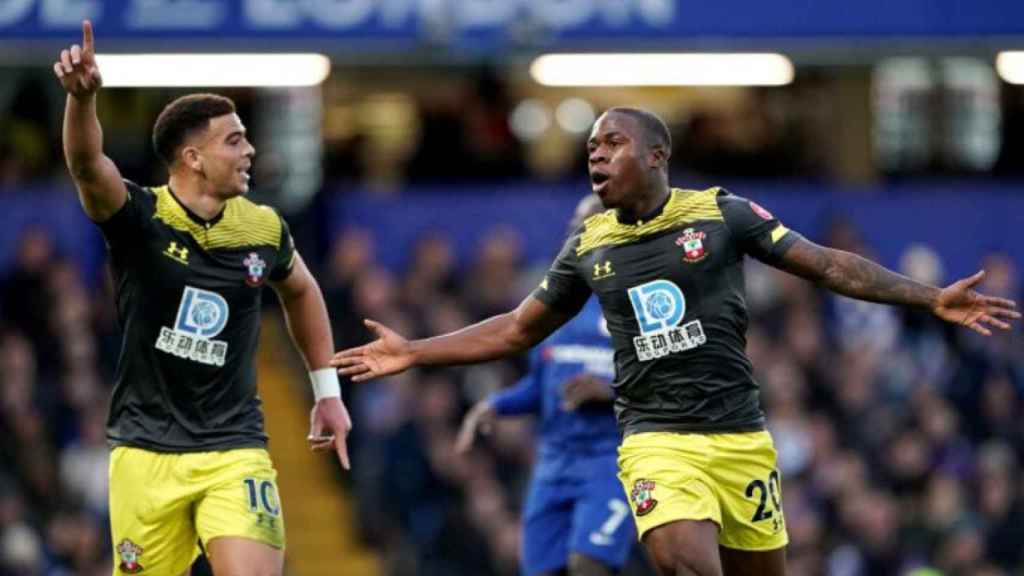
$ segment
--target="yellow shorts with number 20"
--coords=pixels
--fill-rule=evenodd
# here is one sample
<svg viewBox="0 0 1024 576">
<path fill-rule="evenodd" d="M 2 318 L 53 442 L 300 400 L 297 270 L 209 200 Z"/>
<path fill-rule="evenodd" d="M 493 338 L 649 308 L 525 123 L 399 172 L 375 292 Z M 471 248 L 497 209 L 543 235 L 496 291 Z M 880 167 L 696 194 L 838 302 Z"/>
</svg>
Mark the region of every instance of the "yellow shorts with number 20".
<svg viewBox="0 0 1024 576">
<path fill-rule="evenodd" d="M 659 432 L 633 434 L 626 437 L 619 449 L 619 477 L 629 498 L 640 538 L 648 531 L 661 525 L 680 520 L 712 520 L 719 526 L 719 544 L 728 548 L 751 551 L 764 551 L 784 547 L 788 542 L 781 502 L 781 480 L 776 465 L 777 456 L 770 434 L 766 431 L 747 433 L 704 434 Z"/>
</svg>

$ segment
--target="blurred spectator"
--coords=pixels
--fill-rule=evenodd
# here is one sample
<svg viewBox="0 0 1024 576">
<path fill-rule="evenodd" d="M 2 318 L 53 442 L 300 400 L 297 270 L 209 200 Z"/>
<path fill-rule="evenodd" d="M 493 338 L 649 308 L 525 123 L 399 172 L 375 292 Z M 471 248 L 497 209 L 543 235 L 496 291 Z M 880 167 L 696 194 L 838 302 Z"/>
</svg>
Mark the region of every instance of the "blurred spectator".
<svg viewBox="0 0 1024 576">
<path fill-rule="evenodd" d="M 3 314 L 4 323 L 27 335 L 36 354 L 40 356 L 39 368 L 48 371 L 56 357 L 56 339 L 52 332 L 50 303 L 52 296 L 48 287 L 48 275 L 54 260 L 54 248 L 47 231 L 36 228 L 28 228 L 19 239 L 14 267 L 6 272 L 0 285 L 0 308 Z"/>
<path fill-rule="evenodd" d="M 50 96 L 56 92 L 52 91 L 51 76 L 39 69 L 20 74 L 15 74 L 15 80 L 6 87 L 10 91 L 9 101 L 4 102 L 4 94 L 0 94 L 0 106 L 6 104 L 6 109 L 0 108 L 0 133 L 5 135 L 0 141 L 0 189 L 50 180 L 53 175 L 64 170 L 59 148 L 59 138 L 54 138 L 53 128 L 58 125 L 53 117 L 56 107 L 48 104 L 56 103 Z"/>
<path fill-rule="evenodd" d="M 349 347 L 365 341 L 368 333 L 362 323 L 364 311 L 356 309 L 355 290 L 357 280 L 361 274 L 374 264 L 373 239 L 367 231 L 358 229 L 350 229 L 335 240 L 330 250 L 325 268 L 326 276 L 322 281 L 324 296 L 332 323 L 332 331 L 335 342 L 335 348 L 340 349 Z"/>
<path fill-rule="evenodd" d="M 427 234 L 418 240 L 413 249 L 412 260 L 403 281 L 403 298 L 421 317 L 429 313 L 431 306 L 441 300 L 455 295 L 457 288 L 455 253 L 450 239 L 443 232 L 435 231 Z"/>
<path fill-rule="evenodd" d="M 770 177 L 792 176 L 798 172 L 799 164 L 807 155 L 795 129 L 782 113 L 786 106 L 777 106 L 766 91 L 751 91 L 748 98 L 737 106 L 696 110 L 690 116 L 681 137 L 676 137 L 673 155 L 679 166 L 707 176 Z"/>
<path fill-rule="evenodd" d="M 106 442 L 106 403 L 94 403 L 84 409 L 81 420 L 79 437 L 68 445 L 60 454 L 59 463 L 60 478 L 70 498 L 84 506 L 85 510 L 101 519 L 105 519 L 108 505 L 107 496 L 109 457 L 109 449 Z"/>
<path fill-rule="evenodd" d="M 420 116 L 420 142 L 408 165 L 407 178 L 417 182 L 456 181 L 500 180 L 525 176 L 525 161 L 521 143 L 514 137 L 507 122 L 512 108 L 509 96 L 502 80 L 491 69 L 485 68 L 478 71 L 469 89 L 463 89 L 457 84 L 450 85 L 445 89 L 437 89 L 422 98 Z"/>
<path fill-rule="evenodd" d="M 526 287 L 520 286 L 521 264 L 521 239 L 516 231 L 503 228 L 495 228 L 482 240 L 475 261 L 465 275 L 460 297 L 475 319 L 482 319 L 508 311 L 516 306 L 527 291 Z"/>
</svg>

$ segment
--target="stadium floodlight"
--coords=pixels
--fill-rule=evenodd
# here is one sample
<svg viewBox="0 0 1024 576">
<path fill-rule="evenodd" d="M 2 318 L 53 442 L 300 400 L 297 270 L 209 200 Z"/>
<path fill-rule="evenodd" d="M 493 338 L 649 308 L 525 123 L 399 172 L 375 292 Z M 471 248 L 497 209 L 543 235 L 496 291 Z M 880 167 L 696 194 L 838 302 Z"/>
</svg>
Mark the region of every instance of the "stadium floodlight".
<svg viewBox="0 0 1024 576">
<path fill-rule="evenodd" d="M 998 54 L 996 58 L 996 69 L 1000 77 L 1005 81 L 1012 84 L 1024 84 L 1024 51 L 1003 51 Z"/>
<path fill-rule="evenodd" d="M 794 69 L 790 60 L 781 54 L 769 53 L 572 53 L 554 53 L 539 56 L 531 63 L 530 72 L 535 81 L 546 86 L 773 86 L 789 84 L 793 79 Z"/>
<path fill-rule="evenodd" d="M 320 85 L 330 73 L 330 60 L 322 54 L 296 53 L 203 54 L 199 53 L 179 54 L 98 54 L 96 58 L 103 77 L 104 85 L 110 87 L 295 87 Z"/>
</svg>

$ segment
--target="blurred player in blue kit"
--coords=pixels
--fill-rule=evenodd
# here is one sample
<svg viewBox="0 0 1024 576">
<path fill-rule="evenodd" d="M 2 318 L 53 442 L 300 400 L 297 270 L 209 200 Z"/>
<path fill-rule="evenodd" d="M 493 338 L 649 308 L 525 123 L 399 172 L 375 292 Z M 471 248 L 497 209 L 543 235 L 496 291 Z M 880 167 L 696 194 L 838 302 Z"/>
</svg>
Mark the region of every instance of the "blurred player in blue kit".
<svg viewBox="0 0 1024 576">
<path fill-rule="evenodd" d="M 608 576 L 625 564 L 636 537 L 630 509 L 617 476 L 617 447 L 621 439 L 612 408 L 615 367 L 608 328 L 596 298 L 591 298 L 577 316 L 530 352 L 530 372 L 514 386 L 478 402 L 465 418 L 457 442 L 457 451 L 468 451 L 477 430 L 486 434 L 496 417 L 529 414 L 540 415 L 538 456 L 523 510 L 522 573 L 528 576 L 550 576 L 567 573 L 573 576 Z M 599 198 L 590 194 L 578 204 L 571 229 L 578 227 L 586 218 L 602 210 Z"/>
</svg>

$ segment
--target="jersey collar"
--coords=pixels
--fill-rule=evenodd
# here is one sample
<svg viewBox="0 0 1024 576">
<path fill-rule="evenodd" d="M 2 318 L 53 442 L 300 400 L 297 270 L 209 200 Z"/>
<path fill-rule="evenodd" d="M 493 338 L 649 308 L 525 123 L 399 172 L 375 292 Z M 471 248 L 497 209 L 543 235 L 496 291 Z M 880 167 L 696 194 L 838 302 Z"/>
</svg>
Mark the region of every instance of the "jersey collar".
<svg viewBox="0 0 1024 576">
<path fill-rule="evenodd" d="M 188 218 L 197 224 L 205 228 L 209 228 L 217 224 L 224 216 L 227 205 L 226 203 L 220 212 L 212 218 L 207 220 L 196 214 L 191 210 L 178 198 L 169 184 L 168 183 L 167 189 L 172 199 L 181 207 Z"/>
<path fill-rule="evenodd" d="M 675 189 L 670 189 L 669 193 L 663 201 L 653 210 L 647 214 L 635 219 L 623 216 L 620 211 L 616 211 L 616 218 L 618 223 L 626 225 L 641 225 L 645 222 L 653 220 L 662 214 L 665 208 L 675 194 Z"/>
</svg>

